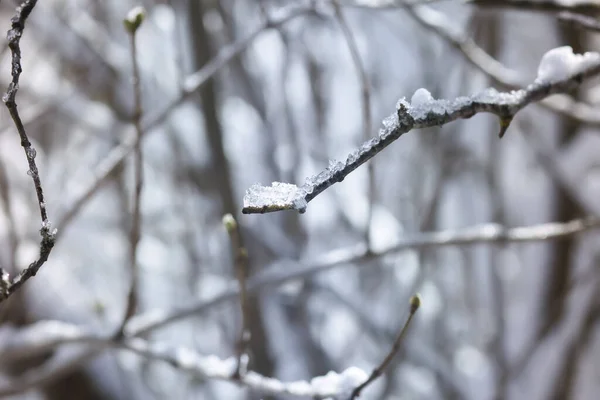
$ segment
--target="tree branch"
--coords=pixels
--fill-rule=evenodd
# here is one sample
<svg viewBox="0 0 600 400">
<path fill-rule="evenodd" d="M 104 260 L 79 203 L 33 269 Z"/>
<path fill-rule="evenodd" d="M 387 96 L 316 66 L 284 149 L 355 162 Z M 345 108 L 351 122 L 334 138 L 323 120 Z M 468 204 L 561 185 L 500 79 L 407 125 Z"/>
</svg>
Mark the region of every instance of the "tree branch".
<svg viewBox="0 0 600 400">
<path fill-rule="evenodd" d="M 20 42 L 25 26 L 26 21 L 36 4 L 38 0 L 24 0 L 17 9 L 15 16 L 11 20 L 11 28 L 7 34 L 8 44 L 12 55 L 11 70 L 12 80 L 3 99 L 20 136 L 21 144 L 25 152 L 29 168 L 28 175 L 32 178 L 36 192 L 42 224 L 40 231 L 42 237 L 38 259 L 31 264 L 12 279 L 0 269 L 0 303 L 21 287 L 28 279 L 36 275 L 41 266 L 46 262 L 55 243 L 56 231 L 51 229 L 51 225 L 48 219 L 43 190 L 37 166 L 35 161 L 36 151 L 29 140 L 17 108 L 16 97 L 19 87 L 19 79 L 22 71 Z"/>
<path fill-rule="evenodd" d="M 406 133 L 412 130 L 444 125 L 460 118 L 469 118 L 478 113 L 486 112 L 496 115 L 500 120 L 500 138 L 504 135 L 516 113 L 529 104 L 544 99 L 553 94 L 570 91 L 578 87 L 584 80 L 600 73 L 600 55 L 594 54 L 594 60 L 565 78 L 549 82 L 538 79 L 524 89 L 510 92 L 498 92 L 493 89 L 488 89 L 478 94 L 467 97 L 460 97 L 452 101 L 432 99 L 429 93 L 417 91 L 413 97 L 412 104 L 402 99 L 398 103 L 396 112 L 383 121 L 384 126 L 377 136 L 364 143 L 360 149 L 356 150 L 348 156 L 345 162 L 330 162 L 330 166 L 319 174 L 307 179 L 305 184 L 300 187 L 291 184 L 274 182 L 272 186 L 267 187 L 257 184 L 248 189 L 244 198 L 244 206 L 242 212 L 246 214 L 270 212 L 293 209 L 305 212 L 307 203 L 335 183 L 343 181 L 346 176 Z M 415 104 L 417 94 L 419 98 Z"/>
<path fill-rule="evenodd" d="M 129 259 L 131 275 L 131 280 L 128 293 L 124 318 L 117 331 L 117 336 L 121 337 L 123 333 L 123 329 L 127 321 L 135 314 L 137 307 L 137 297 L 139 274 L 137 263 L 137 250 L 141 235 L 141 197 L 143 185 L 143 155 L 141 147 L 143 132 L 141 121 L 143 113 L 142 108 L 140 77 L 137 53 L 136 38 L 136 34 L 145 16 L 145 10 L 140 7 L 134 7 L 128 14 L 124 21 L 124 25 L 129 34 L 130 42 L 130 49 L 133 79 L 134 109 L 133 121 L 136 134 L 133 146 L 134 158 L 134 190 L 133 209 L 130 234 L 130 246 Z"/>
<path fill-rule="evenodd" d="M 362 383 L 353 390 L 350 396 L 349 400 L 353 400 L 357 397 L 359 397 L 362 391 L 369 385 L 380 377 L 384 372 L 399 350 L 408 327 L 411 322 L 413 317 L 420 306 L 420 297 L 416 295 L 410 298 L 410 306 L 408 318 L 395 340 L 390 351 L 379 366 L 375 368 L 367 380 Z"/>
</svg>

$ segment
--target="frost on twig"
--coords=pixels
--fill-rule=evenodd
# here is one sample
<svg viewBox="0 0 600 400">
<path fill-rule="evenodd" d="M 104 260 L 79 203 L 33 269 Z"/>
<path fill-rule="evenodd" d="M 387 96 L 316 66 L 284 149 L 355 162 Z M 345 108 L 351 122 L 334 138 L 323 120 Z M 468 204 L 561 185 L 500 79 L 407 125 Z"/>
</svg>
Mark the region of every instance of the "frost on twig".
<svg viewBox="0 0 600 400">
<path fill-rule="evenodd" d="M 575 55 L 569 46 L 550 50 L 544 55 L 540 63 L 536 80 L 524 89 L 507 92 L 499 92 L 493 88 L 489 88 L 475 95 L 459 97 L 453 100 L 435 100 L 426 89 L 418 89 L 409 102 L 404 98 L 400 99 L 394 113 L 385 119 L 378 135 L 365 142 L 360 148 L 353 151 L 344 162 L 330 161 L 330 165 L 322 172 L 306 179 L 305 184 L 300 187 L 292 184 L 275 182 L 267 187 L 256 184 L 247 190 L 244 200 L 243 214 L 262 213 L 293 209 L 305 212 L 307 203 L 336 182 L 340 182 L 354 170 L 377 154 L 405 133 L 417 129 L 440 126 L 458 119 L 471 117 L 478 113 L 486 112 L 498 116 L 500 122 L 499 137 L 504 135 L 516 113 L 527 105 L 541 100 L 553 94 L 570 91 L 580 85 L 584 79 L 600 73 L 600 54 L 591 52 L 580 55 Z"/>
<path fill-rule="evenodd" d="M 4 96 L 3 100 L 9 112 L 17 130 L 29 167 L 27 174 L 32 178 L 37 197 L 42 225 L 40 232 L 42 239 L 40 245 L 39 257 L 15 277 L 11 279 L 0 267 L 0 303 L 17 290 L 30 278 L 36 275 L 41 266 L 46 262 L 55 242 L 56 236 L 56 229 L 52 230 L 47 213 L 43 190 L 35 158 L 37 153 L 28 137 L 22 120 L 17 108 L 16 97 L 19 87 L 19 81 L 22 70 L 20 40 L 23 34 L 26 21 L 36 4 L 38 0 L 25 0 L 20 4 L 11 20 L 11 28 L 7 33 L 8 45 L 11 51 L 11 73 L 12 79 Z"/>
</svg>

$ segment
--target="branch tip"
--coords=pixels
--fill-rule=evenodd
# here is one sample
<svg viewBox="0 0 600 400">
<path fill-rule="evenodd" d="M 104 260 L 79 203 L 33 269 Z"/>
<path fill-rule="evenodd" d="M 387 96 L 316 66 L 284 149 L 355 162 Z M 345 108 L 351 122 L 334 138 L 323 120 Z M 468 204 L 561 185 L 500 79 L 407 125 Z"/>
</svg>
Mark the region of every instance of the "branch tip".
<svg viewBox="0 0 600 400">
<path fill-rule="evenodd" d="M 509 116 L 507 117 L 500 117 L 500 127 L 499 138 L 503 138 L 503 137 L 507 131 L 513 119 L 513 116 Z"/>
<path fill-rule="evenodd" d="M 237 222 L 233 216 L 233 215 L 228 213 L 223 216 L 222 221 L 222 222 L 224 226 L 228 232 L 230 234 L 237 229 Z"/>
<path fill-rule="evenodd" d="M 134 34 L 141 25 L 145 19 L 146 13 L 145 9 L 141 6 L 136 6 L 129 11 L 126 17 L 123 21 L 125 28 L 130 34 Z"/>
<path fill-rule="evenodd" d="M 411 297 L 409 302 L 410 306 L 410 313 L 413 314 L 417 311 L 421 304 L 421 301 L 420 294 L 417 293 Z"/>
</svg>

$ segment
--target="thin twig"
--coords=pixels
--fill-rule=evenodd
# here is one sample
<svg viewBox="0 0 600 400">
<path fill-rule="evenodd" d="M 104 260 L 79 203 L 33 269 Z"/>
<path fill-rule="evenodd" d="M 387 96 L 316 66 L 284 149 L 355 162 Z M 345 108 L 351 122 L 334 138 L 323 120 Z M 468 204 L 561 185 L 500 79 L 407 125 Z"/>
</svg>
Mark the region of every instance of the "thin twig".
<svg viewBox="0 0 600 400">
<path fill-rule="evenodd" d="M 129 259 L 131 275 L 131 280 L 127 298 L 127 304 L 124 318 L 117 332 L 117 335 L 122 335 L 123 329 L 128 320 L 134 315 L 137 308 L 137 298 L 139 274 L 137 263 L 137 252 L 141 234 L 141 197 L 143 186 L 143 155 L 141 147 L 143 132 L 141 121 L 143 113 L 142 108 L 141 89 L 139 67 L 138 62 L 136 41 L 137 31 L 143 21 L 145 14 L 144 8 L 136 7 L 129 12 L 127 17 L 124 21 L 125 27 L 129 34 L 131 51 L 131 57 L 133 80 L 134 104 L 134 110 L 133 121 L 136 133 L 133 150 L 134 160 L 134 181 L 135 187 L 134 191 L 133 208 L 130 236 L 130 259 Z"/>
<path fill-rule="evenodd" d="M 410 324 L 414 315 L 420 306 L 420 299 L 418 295 L 410 297 L 410 304 L 409 315 L 406 322 L 403 326 L 400 332 L 396 338 L 390 351 L 379 366 L 373 370 L 371 374 L 367 380 L 355 388 L 352 392 L 349 399 L 352 400 L 359 396 L 364 389 L 382 375 L 387 367 L 399 350 L 408 327 Z"/>
<path fill-rule="evenodd" d="M 239 299 L 242 318 L 242 324 L 240 336 L 237 346 L 237 359 L 235 371 L 233 375 L 233 379 L 240 379 L 245 375 L 249 360 L 248 349 L 250 338 L 248 305 L 246 284 L 248 277 L 248 254 L 242 243 L 238 224 L 234 217 L 230 214 L 226 214 L 223 218 L 223 223 L 230 237 L 231 250 L 234 261 L 235 272 L 239 287 Z"/>
<path fill-rule="evenodd" d="M 600 21 L 596 18 L 581 14 L 569 12 L 563 12 L 558 15 L 558 20 L 565 23 L 569 23 L 579 28 L 594 32 L 600 32 Z"/>
<path fill-rule="evenodd" d="M 17 108 L 16 97 L 19 87 L 19 79 L 22 71 L 21 58 L 20 40 L 24 30 L 26 21 L 36 4 L 38 0 L 24 0 L 17 9 L 15 16 L 11 20 L 11 29 L 6 33 L 12 55 L 11 70 L 12 80 L 3 99 L 20 136 L 21 144 L 25 152 L 29 167 L 28 175 L 32 178 L 36 192 L 42 224 L 40 231 L 41 238 L 39 258 L 18 274 L 15 278 L 11 279 L 0 269 L 0 303 L 21 287 L 29 278 L 33 277 L 47 260 L 56 240 L 56 230 L 51 230 L 51 225 L 48 219 L 44 195 L 38 169 L 35 161 L 36 151 L 29 140 Z"/>
<path fill-rule="evenodd" d="M 371 135 L 372 123 L 370 85 L 369 80 L 360 55 L 357 43 L 346 19 L 341 9 L 339 0 L 332 0 L 336 18 L 339 24 L 352 58 L 355 67 L 360 80 L 362 103 L 363 135 L 363 140 L 368 140 Z M 367 221 L 365 235 L 365 242 L 370 246 L 370 229 L 372 222 L 374 201 L 376 186 L 374 164 L 372 162 L 367 165 L 368 171 L 368 186 L 367 190 L 368 202 Z"/>
</svg>

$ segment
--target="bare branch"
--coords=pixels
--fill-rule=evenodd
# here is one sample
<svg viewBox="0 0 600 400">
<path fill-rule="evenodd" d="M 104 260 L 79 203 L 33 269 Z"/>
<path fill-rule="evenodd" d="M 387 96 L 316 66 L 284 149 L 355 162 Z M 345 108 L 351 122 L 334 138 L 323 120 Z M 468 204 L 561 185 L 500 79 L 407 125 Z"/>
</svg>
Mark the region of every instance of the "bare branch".
<svg viewBox="0 0 600 400">
<path fill-rule="evenodd" d="M 396 338 L 390 351 L 379 366 L 375 368 L 367 380 L 355 388 L 350 396 L 350 400 L 352 400 L 360 396 L 361 392 L 369 385 L 381 376 L 399 350 L 407 329 L 411 322 L 413 317 L 420 305 L 420 299 L 418 295 L 410 297 L 410 304 L 409 315 L 399 334 Z"/>
<path fill-rule="evenodd" d="M 384 120 L 384 126 L 377 136 L 364 143 L 360 149 L 350 154 L 344 162 L 331 162 L 328 168 L 315 176 L 308 178 L 303 186 L 275 182 L 271 187 L 255 185 L 248 189 L 244 198 L 244 207 L 242 212 L 246 214 L 271 212 L 292 209 L 305 212 L 307 203 L 335 183 L 343 181 L 347 175 L 380 152 L 404 134 L 412 130 L 440 126 L 461 118 L 469 118 L 478 113 L 485 112 L 498 116 L 500 123 L 500 138 L 504 135 L 516 113 L 529 104 L 540 101 L 553 94 L 570 91 L 578 87 L 584 80 L 600 73 L 600 56 L 594 55 L 594 60 L 564 79 L 548 82 L 538 79 L 524 89 L 501 93 L 491 88 L 470 97 L 460 97 L 452 101 L 442 100 L 433 100 L 428 92 L 419 94 L 419 103 L 415 104 L 414 98 L 418 93 L 413 96 L 412 104 L 402 99 L 398 103 L 396 112 Z"/>
<path fill-rule="evenodd" d="M 237 345 L 237 362 L 233 378 L 240 379 L 246 372 L 249 360 L 248 349 L 250 338 L 249 325 L 250 327 L 246 284 L 248 277 L 248 255 L 246 250 L 242 245 L 238 223 L 231 214 L 226 214 L 223 218 L 223 223 L 230 237 L 232 255 L 234 260 L 234 268 L 238 283 L 239 297 L 242 319 L 242 326 L 239 341 Z"/>
<path fill-rule="evenodd" d="M 138 273 L 137 258 L 137 251 L 141 233 L 141 196 L 143 185 L 143 156 L 141 145 L 143 131 L 141 121 L 143 113 L 142 108 L 140 77 L 137 53 L 136 38 L 136 34 L 145 16 L 145 10 L 139 6 L 130 11 L 124 21 L 125 27 L 129 34 L 133 80 L 134 104 L 134 111 L 133 120 L 136 132 L 133 150 L 134 152 L 134 183 L 135 187 L 134 192 L 133 209 L 130 236 L 130 260 L 131 280 L 127 299 L 127 303 L 124 318 L 117 332 L 118 337 L 122 336 L 124 327 L 127 321 L 134 315 L 137 308 Z"/>
<path fill-rule="evenodd" d="M 25 152 L 29 167 L 28 175 L 32 178 L 36 192 L 42 224 L 40 231 L 41 238 L 39 258 L 22 271 L 11 280 L 0 268 L 0 303 L 21 287 L 29 278 L 33 277 L 47 260 L 56 240 L 56 230 L 52 230 L 48 219 L 45 200 L 38 169 L 35 161 L 36 151 L 29 140 L 17 108 L 16 97 L 19 87 L 19 79 L 22 71 L 21 60 L 20 40 L 24 30 L 26 20 L 35 7 L 37 0 L 24 0 L 17 9 L 15 16 L 11 20 L 11 29 L 6 33 L 12 55 L 11 70 L 12 80 L 3 99 L 20 136 L 21 144 Z"/>
</svg>

